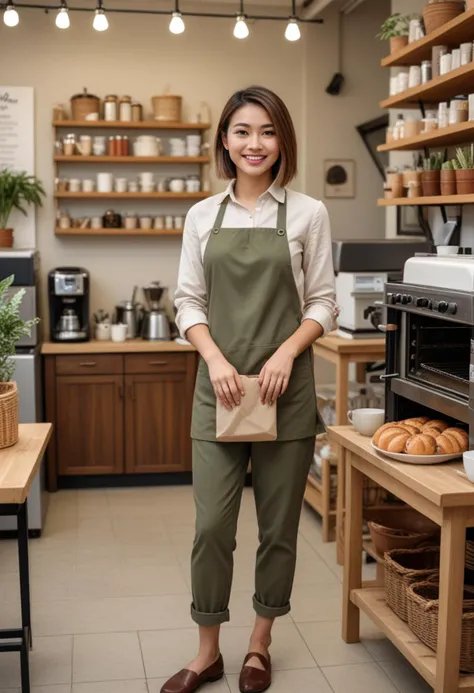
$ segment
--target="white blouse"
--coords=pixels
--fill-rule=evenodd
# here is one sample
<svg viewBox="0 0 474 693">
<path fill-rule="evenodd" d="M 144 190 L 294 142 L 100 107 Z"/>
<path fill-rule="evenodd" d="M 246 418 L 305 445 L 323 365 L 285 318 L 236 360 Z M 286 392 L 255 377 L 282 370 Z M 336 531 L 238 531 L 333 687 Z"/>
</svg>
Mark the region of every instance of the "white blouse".
<svg viewBox="0 0 474 693">
<path fill-rule="evenodd" d="M 203 264 L 204 252 L 216 218 L 220 204 L 226 195 L 230 195 L 223 221 L 222 227 L 276 227 L 278 203 L 284 201 L 285 189 L 274 184 L 258 198 L 254 214 L 237 201 L 234 192 L 235 181 L 231 181 L 227 190 L 197 203 L 188 212 L 185 223 L 175 302 L 177 309 L 176 323 L 183 339 L 187 330 L 197 324 L 208 324 L 207 311 L 207 292 Z M 294 277 L 302 308 L 302 319 L 312 319 L 321 325 L 325 334 L 331 330 L 336 316 L 335 290 L 330 227 L 327 209 L 323 203 L 301 193 L 286 188 L 287 198 L 287 234 Z"/>
</svg>

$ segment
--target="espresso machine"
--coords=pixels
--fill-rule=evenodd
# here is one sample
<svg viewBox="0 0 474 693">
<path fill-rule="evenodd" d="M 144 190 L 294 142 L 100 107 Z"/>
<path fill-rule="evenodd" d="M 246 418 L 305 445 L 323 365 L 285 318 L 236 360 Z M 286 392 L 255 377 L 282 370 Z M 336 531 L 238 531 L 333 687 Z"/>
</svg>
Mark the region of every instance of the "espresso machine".
<svg viewBox="0 0 474 693">
<path fill-rule="evenodd" d="M 152 282 L 143 288 L 143 292 L 148 305 L 149 310 L 145 313 L 142 325 L 142 338 L 149 340 L 160 340 L 165 341 L 170 340 L 170 322 L 167 315 L 166 306 L 164 305 L 167 293 L 164 287 L 160 286 L 160 282 Z"/>
<path fill-rule="evenodd" d="M 80 342 L 89 341 L 90 337 L 89 301 L 90 280 L 89 275 L 85 269 L 77 267 L 59 267 L 49 272 L 48 281 L 50 324 L 51 342 Z"/>
</svg>

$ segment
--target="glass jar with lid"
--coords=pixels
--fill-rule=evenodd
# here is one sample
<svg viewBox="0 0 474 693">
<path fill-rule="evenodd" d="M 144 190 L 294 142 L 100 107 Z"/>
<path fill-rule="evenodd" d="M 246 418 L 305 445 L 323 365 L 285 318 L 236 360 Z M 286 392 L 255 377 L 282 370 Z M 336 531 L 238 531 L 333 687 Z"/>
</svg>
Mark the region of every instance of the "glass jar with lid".
<svg viewBox="0 0 474 693">
<path fill-rule="evenodd" d="M 137 102 L 133 102 L 132 105 L 132 121 L 134 122 L 138 122 L 142 121 L 143 117 L 143 109 L 141 103 Z"/>
<path fill-rule="evenodd" d="M 190 192 L 191 193 L 196 192 L 200 192 L 201 186 L 200 180 L 198 176 L 196 175 L 189 175 L 186 179 L 186 192 Z"/>
<path fill-rule="evenodd" d="M 77 141 L 74 133 L 66 135 L 63 141 L 63 151 L 65 156 L 71 156 L 75 154 Z"/>
<path fill-rule="evenodd" d="M 125 122 L 130 122 L 132 119 L 132 102 L 130 96 L 122 96 L 119 101 L 119 117 L 120 121 Z"/>
<path fill-rule="evenodd" d="M 104 100 L 104 121 L 118 121 L 118 97 L 115 95 L 107 95 Z"/>
</svg>

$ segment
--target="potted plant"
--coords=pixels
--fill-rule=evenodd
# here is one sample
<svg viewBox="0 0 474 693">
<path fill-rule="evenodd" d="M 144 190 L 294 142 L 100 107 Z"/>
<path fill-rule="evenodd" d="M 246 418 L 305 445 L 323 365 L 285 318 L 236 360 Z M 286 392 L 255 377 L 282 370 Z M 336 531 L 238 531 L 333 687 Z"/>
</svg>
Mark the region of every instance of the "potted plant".
<svg viewBox="0 0 474 693">
<path fill-rule="evenodd" d="M 432 153 L 429 158 L 425 158 L 423 161 L 423 170 L 421 175 L 422 197 L 440 196 L 440 174 L 443 161 L 442 160 L 442 153 Z"/>
<path fill-rule="evenodd" d="M 30 205 L 42 206 L 42 198 L 46 195 L 41 183 L 35 176 L 29 175 L 25 172 L 15 173 L 5 168 L 0 174 L 0 247 L 13 247 L 13 229 L 7 227 L 8 222 L 11 214 L 15 209 L 21 211 L 26 217 L 27 213 L 27 208 Z"/>
<path fill-rule="evenodd" d="M 429 2 L 423 9 L 423 16 L 426 33 L 427 35 L 456 17 L 464 11 L 464 4 L 463 0 L 429 0 Z"/>
<path fill-rule="evenodd" d="M 14 293 L 9 291 L 14 279 L 13 275 L 0 281 L 0 448 L 8 447 L 15 444 L 18 440 L 18 392 L 16 382 L 12 381 L 15 365 L 11 357 L 15 352 L 15 345 L 19 338 L 29 333 L 32 326 L 38 322 L 37 318 L 30 321 L 23 321 L 20 316 L 20 307 L 25 292 L 23 288 Z"/>
<path fill-rule="evenodd" d="M 409 17 L 400 13 L 395 13 L 388 17 L 381 26 L 379 34 L 376 36 L 381 40 L 390 40 L 390 53 L 392 54 L 408 45 L 409 21 Z"/>
<path fill-rule="evenodd" d="M 454 161 L 450 160 L 443 163 L 441 171 L 440 178 L 441 195 L 456 195 L 456 172 L 454 168 L 453 162 Z"/>
<path fill-rule="evenodd" d="M 471 144 L 471 146 L 463 148 L 457 148 L 456 153 L 456 157 L 453 163 L 455 170 L 457 194 L 461 194 L 465 195 L 474 194 L 474 144 Z"/>
</svg>

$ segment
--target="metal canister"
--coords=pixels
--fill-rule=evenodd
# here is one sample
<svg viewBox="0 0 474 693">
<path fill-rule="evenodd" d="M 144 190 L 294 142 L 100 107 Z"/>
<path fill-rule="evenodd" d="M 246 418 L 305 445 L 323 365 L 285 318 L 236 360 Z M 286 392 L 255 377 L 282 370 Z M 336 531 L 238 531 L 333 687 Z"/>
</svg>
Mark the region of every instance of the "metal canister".
<svg viewBox="0 0 474 693">
<path fill-rule="evenodd" d="M 143 117 L 143 110 L 142 105 L 138 102 L 133 102 L 132 105 L 132 118 L 131 118 L 133 122 L 138 122 L 142 121 Z"/>
<path fill-rule="evenodd" d="M 426 60 L 422 62 L 421 67 L 421 80 L 422 84 L 424 84 L 428 82 L 432 79 L 432 64 L 430 60 Z"/>
</svg>

